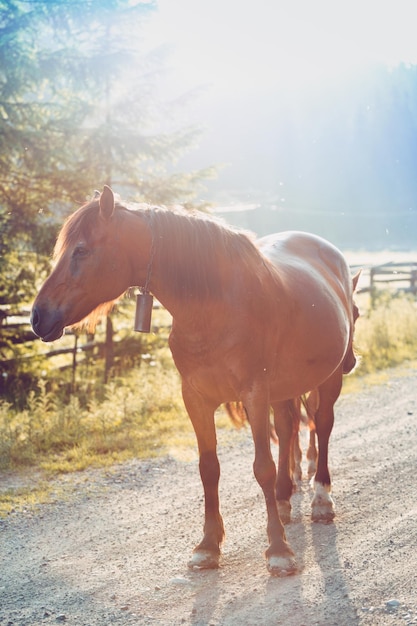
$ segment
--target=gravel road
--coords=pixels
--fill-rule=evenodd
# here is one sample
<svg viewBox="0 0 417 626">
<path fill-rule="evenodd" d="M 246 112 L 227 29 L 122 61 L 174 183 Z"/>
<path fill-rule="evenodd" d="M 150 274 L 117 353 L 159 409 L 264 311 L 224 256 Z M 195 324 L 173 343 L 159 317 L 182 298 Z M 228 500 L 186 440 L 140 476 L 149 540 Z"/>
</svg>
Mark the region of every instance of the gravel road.
<svg viewBox="0 0 417 626">
<path fill-rule="evenodd" d="M 267 574 L 263 553 L 266 547 L 266 513 L 262 494 L 252 474 L 253 446 L 248 430 L 220 436 L 219 455 L 222 469 L 221 501 L 227 536 L 219 571 L 193 572 L 186 568 L 192 548 L 202 536 L 203 502 L 196 454 L 186 460 L 175 456 L 149 461 L 134 461 L 105 470 L 90 470 L 54 480 L 54 495 L 47 504 L 14 511 L 0 522 L 0 626 L 33 626 L 65 623 L 80 626 L 134 625 L 251 626 L 294 626 L 417 625 L 417 371 L 404 369 L 391 371 L 388 383 L 341 397 L 336 408 L 336 424 L 331 438 L 330 463 L 337 517 L 332 524 L 313 524 L 310 519 L 311 490 L 305 477 L 293 499 L 293 521 L 285 528 L 300 567 L 298 575 L 278 580 Z M 3 487 L 30 478 L 0 474 Z"/>
</svg>

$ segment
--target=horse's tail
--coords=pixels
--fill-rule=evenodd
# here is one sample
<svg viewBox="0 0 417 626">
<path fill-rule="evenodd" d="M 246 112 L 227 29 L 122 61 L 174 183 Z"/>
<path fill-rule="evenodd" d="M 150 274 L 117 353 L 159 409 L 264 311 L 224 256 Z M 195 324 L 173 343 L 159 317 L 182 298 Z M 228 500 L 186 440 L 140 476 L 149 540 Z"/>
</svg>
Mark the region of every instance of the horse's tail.
<svg viewBox="0 0 417 626">
<path fill-rule="evenodd" d="M 358 356 L 355 351 L 353 345 L 348 349 L 348 351 L 343 362 L 343 374 L 347 375 L 348 374 L 352 373 L 355 369 L 358 363 Z"/>
<path fill-rule="evenodd" d="M 239 401 L 235 402 L 230 402 L 223 404 L 234 426 L 238 428 L 242 428 L 245 424 L 249 422 L 248 416 L 246 412 L 245 408 L 242 402 Z M 278 440 L 273 423 L 271 421 L 270 426 L 270 434 L 271 440 L 277 444 Z"/>
<path fill-rule="evenodd" d="M 300 421 L 306 426 L 308 427 L 310 431 L 315 430 L 315 416 L 319 407 L 320 398 L 318 389 L 316 388 L 311 391 L 307 393 L 302 395 L 299 399 L 300 405 L 301 410 L 301 404 L 304 408 L 304 412 L 300 410 Z"/>
<path fill-rule="evenodd" d="M 353 300 L 352 302 L 352 324 L 350 342 L 348 349 L 343 362 L 343 374 L 348 374 L 354 371 L 359 360 L 354 348 L 354 338 L 355 324 L 357 320 L 360 316 L 359 308 Z M 361 273 L 361 269 L 352 279 L 353 288 L 353 292 L 355 292 L 357 285 Z"/>
<path fill-rule="evenodd" d="M 248 420 L 246 411 L 242 402 L 239 401 L 235 402 L 229 402 L 224 405 L 227 412 L 232 422 L 237 428 L 242 428 Z"/>
</svg>

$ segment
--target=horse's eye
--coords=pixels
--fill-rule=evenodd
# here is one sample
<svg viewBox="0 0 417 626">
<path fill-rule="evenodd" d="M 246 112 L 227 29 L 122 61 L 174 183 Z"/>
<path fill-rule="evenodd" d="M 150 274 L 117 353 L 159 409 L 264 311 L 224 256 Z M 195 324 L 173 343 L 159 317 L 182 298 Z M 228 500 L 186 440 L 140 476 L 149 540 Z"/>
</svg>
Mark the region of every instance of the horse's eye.
<svg viewBox="0 0 417 626">
<path fill-rule="evenodd" d="M 81 244 L 80 244 L 75 247 L 75 248 L 72 255 L 74 259 L 75 258 L 80 259 L 78 258 L 83 258 L 89 255 L 89 252 L 88 248 Z"/>
</svg>

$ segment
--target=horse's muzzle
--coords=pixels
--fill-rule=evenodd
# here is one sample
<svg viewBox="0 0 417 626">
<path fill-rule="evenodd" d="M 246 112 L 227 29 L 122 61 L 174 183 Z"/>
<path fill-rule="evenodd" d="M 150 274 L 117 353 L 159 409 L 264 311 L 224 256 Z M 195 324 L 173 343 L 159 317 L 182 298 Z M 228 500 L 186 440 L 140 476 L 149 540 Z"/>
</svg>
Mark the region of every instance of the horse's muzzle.
<svg viewBox="0 0 417 626">
<path fill-rule="evenodd" d="M 64 326 L 61 314 L 57 311 L 50 311 L 41 307 L 34 305 L 31 314 L 31 323 L 34 333 L 45 342 L 50 342 L 62 337 Z"/>
</svg>

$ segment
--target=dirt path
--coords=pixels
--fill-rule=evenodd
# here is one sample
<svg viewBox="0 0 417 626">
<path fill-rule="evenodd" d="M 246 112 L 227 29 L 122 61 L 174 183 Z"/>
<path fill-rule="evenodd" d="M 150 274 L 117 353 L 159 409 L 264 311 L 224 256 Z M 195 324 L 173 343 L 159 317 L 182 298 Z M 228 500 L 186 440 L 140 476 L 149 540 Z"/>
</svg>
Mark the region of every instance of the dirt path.
<svg viewBox="0 0 417 626">
<path fill-rule="evenodd" d="M 192 572 L 185 566 L 193 546 L 200 538 L 202 523 L 202 495 L 196 459 L 187 462 L 171 458 L 154 461 L 128 463 L 108 471 L 90 471 L 58 481 L 56 501 L 36 509 L 16 512 L 0 523 L 0 624 L 6 626 L 66 623 L 81 626 L 138 625 L 306 626 L 417 625 L 417 489 L 416 466 L 417 433 L 417 373 L 403 371 L 401 376 L 394 372 L 389 383 L 339 400 L 330 456 L 337 516 L 333 525 L 312 524 L 309 518 L 311 492 L 305 479 L 293 500 L 293 520 L 286 530 L 300 566 L 300 573 L 287 579 L 273 579 L 266 571 L 263 553 L 266 546 L 265 509 L 262 494 L 252 475 L 252 444 L 248 432 L 233 434 L 233 446 L 226 442 L 219 447 L 222 469 L 221 500 L 227 535 L 220 571 Z"/>
</svg>

